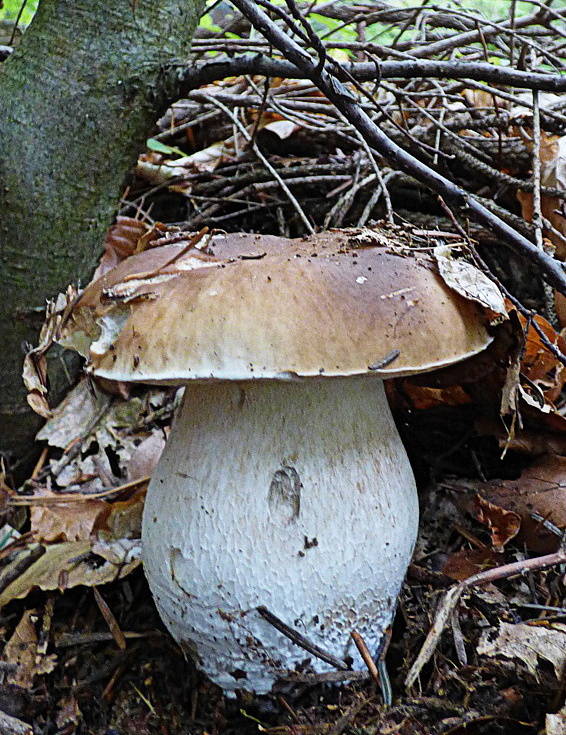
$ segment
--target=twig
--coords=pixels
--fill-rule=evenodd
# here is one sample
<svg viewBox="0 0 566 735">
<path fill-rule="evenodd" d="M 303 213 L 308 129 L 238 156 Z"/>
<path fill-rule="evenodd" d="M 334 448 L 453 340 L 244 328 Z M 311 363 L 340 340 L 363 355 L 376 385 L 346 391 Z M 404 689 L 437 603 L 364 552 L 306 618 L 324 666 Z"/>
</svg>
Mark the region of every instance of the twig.
<svg viewBox="0 0 566 735">
<path fill-rule="evenodd" d="M 368 649 L 362 636 L 356 631 L 352 631 L 351 636 L 369 672 L 370 676 L 378 687 L 380 686 L 380 679 L 377 667 Z"/>
<path fill-rule="evenodd" d="M 197 243 L 208 233 L 209 229 L 206 225 L 198 232 L 189 238 L 188 242 L 177 252 L 164 263 L 160 266 L 152 271 L 140 272 L 129 274 L 122 279 L 121 283 L 127 282 L 132 280 L 149 279 L 164 272 L 166 268 L 178 261 L 189 251 L 196 247 Z M 183 240 L 186 239 L 185 234 L 181 235 Z M 166 241 L 158 244 L 169 244 Z"/>
<path fill-rule="evenodd" d="M 275 178 L 289 199 L 310 234 L 314 234 L 314 229 L 305 214 L 301 206 L 286 184 L 272 165 L 259 149 L 256 142 L 252 140 L 251 136 L 246 129 L 234 114 L 223 103 L 216 99 L 212 94 L 209 98 L 211 102 L 223 110 L 226 115 L 232 120 L 240 132 L 249 143 L 253 151 Z"/>
<path fill-rule="evenodd" d="M 369 699 L 364 698 L 351 705 L 349 709 L 342 715 L 328 732 L 328 735 L 341 735 L 353 722 L 355 718 L 364 707 L 369 703 Z"/>
<path fill-rule="evenodd" d="M 307 684 L 311 686 L 324 683 L 343 683 L 349 681 L 365 681 L 369 679 L 369 673 L 366 671 L 358 671 L 351 670 L 347 671 L 339 671 L 316 673 L 304 673 L 293 671 L 277 671 L 277 678 L 282 681 Z"/>
<path fill-rule="evenodd" d="M 318 658 L 339 670 L 344 671 L 348 671 L 349 667 L 345 662 L 325 651 L 294 629 L 289 626 L 271 612 L 264 606 L 258 606 L 256 609 L 261 616 L 274 627 L 294 643 Z"/>
<path fill-rule="evenodd" d="M 127 646 L 126 639 L 111 609 L 98 589 L 94 586 L 93 591 L 96 602 L 101 613 L 107 624 L 113 638 L 120 650 L 125 650 Z"/>
<path fill-rule="evenodd" d="M 408 673 L 405 682 L 407 687 L 411 687 L 415 682 L 423 667 L 431 658 L 447 623 L 456 607 L 463 593 L 470 587 L 491 583 L 496 581 L 566 563 L 566 549 L 561 549 L 555 553 L 505 565 L 484 571 L 467 578 L 447 591 L 441 600 L 437 610 L 434 622 L 416 659 Z"/>
<path fill-rule="evenodd" d="M 539 99 L 539 94 L 537 90 L 533 90 L 532 94 L 533 102 L 533 148 L 532 157 L 533 211 L 532 221 L 535 232 L 535 241 L 538 248 L 544 251 L 542 206 L 541 195 L 541 133 Z M 548 284 L 543 283 L 544 297 L 545 315 L 549 322 L 555 327 L 557 327 L 558 321 L 554 304 L 555 302 L 553 290 Z"/>
<path fill-rule="evenodd" d="M 67 493 L 55 494 L 51 496 L 35 495 L 19 495 L 10 497 L 7 502 L 8 505 L 17 506 L 25 506 L 30 505 L 45 506 L 64 503 L 83 502 L 87 502 L 94 499 L 98 499 L 126 491 L 150 481 L 150 476 L 145 476 L 108 490 L 88 494 L 80 493 Z"/>
</svg>

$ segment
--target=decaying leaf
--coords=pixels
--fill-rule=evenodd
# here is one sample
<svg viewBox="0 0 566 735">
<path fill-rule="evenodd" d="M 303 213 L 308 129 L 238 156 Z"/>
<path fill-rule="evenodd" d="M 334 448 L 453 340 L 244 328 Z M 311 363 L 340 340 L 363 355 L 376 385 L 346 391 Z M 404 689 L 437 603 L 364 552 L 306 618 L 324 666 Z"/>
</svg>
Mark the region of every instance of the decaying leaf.
<svg viewBox="0 0 566 735">
<path fill-rule="evenodd" d="M 469 404 L 472 400 L 470 396 L 462 387 L 457 385 L 438 388 L 420 385 L 409 380 L 403 382 L 403 390 L 404 396 L 410 400 L 412 408 L 419 410 L 424 410 L 439 406 L 455 406 Z"/>
<path fill-rule="evenodd" d="M 525 344 L 524 353 L 521 360 L 521 373 L 539 388 L 545 399 L 551 403 L 558 397 L 566 381 L 566 371 L 561 363 L 548 347 L 542 341 L 540 336 L 532 324 L 528 324 L 524 316 L 519 314 L 519 319 L 525 332 Z M 545 318 L 537 314 L 534 318 L 538 327 L 543 333 L 548 341 L 562 353 L 566 353 L 566 341 L 552 326 Z"/>
<path fill-rule="evenodd" d="M 566 672 L 566 624 L 558 622 L 553 622 L 546 625 L 531 625 L 524 623 L 512 625 L 501 621 L 499 630 L 491 629 L 485 632 L 481 638 L 477 649 L 479 654 L 494 657 L 502 657 L 521 661 L 536 679 L 540 660 L 546 660 L 552 665 L 556 677 L 559 681 Z"/>
<path fill-rule="evenodd" d="M 50 543 L 64 541 L 80 541 L 89 539 L 100 517 L 108 512 L 110 505 L 103 500 L 93 499 L 77 494 L 77 501 L 72 503 L 59 503 L 51 502 L 47 504 L 38 503 L 31 506 L 30 514 L 31 530 L 36 541 Z M 57 501 L 57 494 L 45 489 L 37 489 L 34 495 L 43 497 L 50 501 Z"/>
<path fill-rule="evenodd" d="M 502 317 L 507 319 L 507 310 L 504 298 L 496 284 L 477 268 L 464 260 L 454 257 L 453 250 L 450 246 L 441 245 L 434 248 L 434 254 L 441 276 L 447 285 L 465 298 L 478 302 L 492 313 L 494 322 L 500 321 Z"/>
<path fill-rule="evenodd" d="M 135 253 L 140 239 L 151 229 L 150 226 L 140 220 L 120 215 L 116 219 L 115 223 L 111 225 L 106 234 L 104 245 L 104 251 L 97 268 L 91 280 L 97 279 L 119 263 L 125 258 Z"/>
<path fill-rule="evenodd" d="M 220 141 L 190 155 L 172 160 L 158 160 L 155 154 L 140 156 L 135 173 L 153 184 L 161 184 L 174 179 L 182 179 L 192 172 L 212 172 L 225 160 L 234 153 L 228 141 Z M 173 184 L 173 191 L 190 192 L 190 185 L 186 182 L 181 181 L 178 185 Z"/>
<path fill-rule="evenodd" d="M 108 407 L 110 402 L 109 396 L 97 390 L 88 378 L 83 378 L 67 395 L 63 400 L 52 412 L 51 417 L 40 430 L 36 437 L 39 441 L 47 441 L 49 445 L 65 449 L 74 441 L 87 435 L 93 428 L 97 421 Z"/>
<path fill-rule="evenodd" d="M 22 598 L 35 588 L 44 590 L 65 589 L 80 585 L 94 586 L 121 579 L 135 569 L 141 562 L 141 549 L 139 541 L 124 542 L 117 544 L 102 544 L 98 542 L 83 541 L 55 544 L 45 547 L 44 553 L 22 572 L 18 573 L 21 568 L 25 566 L 25 555 L 37 554 L 38 544 L 31 544 L 24 548 L 11 563 L 2 569 L 2 579 L 12 580 L 0 592 L 0 608 L 12 600 Z"/>
<path fill-rule="evenodd" d="M 82 714 L 75 696 L 72 693 L 62 698 L 57 704 L 58 710 L 56 719 L 56 723 L 59 728 L 65 728 L 63 727 L 70 724 L 74 725 L 78 725 L 82 718 Z"/>
<path fill-rule="evenodd" d="M 566 136 L 556 136 L 543 131 L 541 135 L 540 155 L 541 165 L 541 184 L 551 188 L 566 189 Z M 541 199 L 541 208 L 543 217 L 562 235 L 566 235 L 566 220 L 564 208 L 564 201 L 558 197 L 543 195 Z M 533 220 L 533 194 L 518 189 L 517 197 L 521 205 L 523 218 L 529 221 Z M 556 249 L 557 256 L 563 261 L 566 257 L 566 243 L 559 235 L 547 229 L 544 234 Z"/>
<path fill-rule="evenodd" d="M 497 551 L 502 551 L 505 544 L 517 535 L 521 526 L 521 520 L 518 514 L 512 511 L 507 510 L 499 505 L 493 503 L 476 493 L 473 503 L 474 514 L 478 520 L 488 526 L 490 531 L 493 548 Z"/>
<path fill-rule="evenodd" d="M 147 478 L 127 500 L 110 503 L 106 503 L 104 511 L 98 516 L 95 525 L 95 529 L 101 537 L 107 537 L 112 540 L 127 539 L 139 539 L 141 535 L 141 526 L 143 507 L 148 484 Z"/>
<path fill-rule="evenodd" d="M 4 648 L 3 655 L 3 660 L 16 666 L 15 673 L 10 676 L 10 683 L 30 690 L 33 685 L 34 676 L 51 672 L 56 667 L 56 655 L 42 655 L 38 649 L 38 639 L 34 619 L 36 615 L 36 610 L 25 610 L 12 636 Z"/>
<path fill-rule="evenodd" d="M 47 399 L 48 387 L 46 361 L 45 354 L 53 343 L 61 325 L 65 320 L 76 298 L 77 293 L 73 286 L 68 286 L 66 292 L 61 294 L 53 301 L 48 301 L 46 307 L 46 317 L 39 336 L 38 346 L 28 351 L 24 359 L 22 377 L 28 393 L 27 399 L 28 403 L 33 410 L 44 418 L 50 418 L 51 412 Z"/>
<path fill-rule="evenodd" d="M 166 442 L 166 435 L 164 431 L 160 430 L 153 432 L 134 448 L 127 463 L 127 473 L 128 481 L 132 481 L 145 476 L 151 476 L 158 462 Z"/>
<path fill-rule="evenodd" d="M 505 517 L 505 513 L 509 512 L 520 521 L 521 536 L 532 550 L 538 553 L 550 553 L 556 549 L 560 541 L 560 534 L 566 527 L 566 457 L 551 455 L 543 457 L 525 470 L 517 480 L 496 480 L 475 485 L 481 496 L 480 504 L 494 510 L 485 520 L 496 523 L 496 519 Z"/>
<path fill-rule="evenodd" d="M 13 717 L 0 710 L 0 733 L 8 735 L 33 735 L 33 729 L 30 725 L 15 717 Z"/>
<path fill-rule="evenodd" d="M 442 573 L 454 580 L 461 581 L 487 569 L 501 565 L 504 561 L 503 555 L 497 553 L 491 549 L 464 549 L 459 551 L 451 553 L 446 560 L 441 569 Z"/>
</svg>

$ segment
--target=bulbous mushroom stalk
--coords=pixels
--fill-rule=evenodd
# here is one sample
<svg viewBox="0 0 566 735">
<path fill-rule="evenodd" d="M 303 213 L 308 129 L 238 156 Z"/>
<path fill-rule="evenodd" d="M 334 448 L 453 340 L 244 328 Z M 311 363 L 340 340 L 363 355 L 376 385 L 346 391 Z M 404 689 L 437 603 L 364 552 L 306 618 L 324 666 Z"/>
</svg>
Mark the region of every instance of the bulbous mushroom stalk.
<svg viewBox="0 0 566 735">
<path fill-rule="evenodd" d="M 371 651 L 375 651 L 391 619 L 417 534 L 418 507 L 414 477 L 384 394 L 382 381 L 371 376 L 297 382 L 264 381 L 187 386 L 183 405 L 149 489 L 142 523 L 145 572 L 161 615 L 175 638 L 196 656 L 207 675 L 227 691 L 242 687 L 266 694 L 278 678 L 294 669 L 320 671 L 331 668 L 286 638 L 256 611 L 261 605 L 329 653 L 364 667 L 353 647 L 350 631 L 360 631 Z"/>
<path fill-rule="evenodd" d="M 475 355 L 491 342 L 479 307 L 448 289 L 427 257 L 404 249 L 400 231 L 333 231 L 294 241 L 259 235 L 214 236 L 206 252 L 185 250 L 182 242 L 129 258 L 85 290 L 63 331 L 64 342 L 87 354 L 92 374 L 110 380 L 187 386 L 184 404 L 148 492 L 142 534 L 146 572 L 164 622 L 205 672 L 228 692 L 238 688 L 266 693 L 281 673 L 297 668 L 324 671 L 328 666 L 291 642 L 256 611 L 260 605 L 326 651 L 362 669 L 362 662 L 352 651 L 351 630 L 360 632 L 372 652 L 389 624 L 415 539 L 418 515 L 414 480 L 384 396 L 382 379 L 433 370 Z"/>
</svg>

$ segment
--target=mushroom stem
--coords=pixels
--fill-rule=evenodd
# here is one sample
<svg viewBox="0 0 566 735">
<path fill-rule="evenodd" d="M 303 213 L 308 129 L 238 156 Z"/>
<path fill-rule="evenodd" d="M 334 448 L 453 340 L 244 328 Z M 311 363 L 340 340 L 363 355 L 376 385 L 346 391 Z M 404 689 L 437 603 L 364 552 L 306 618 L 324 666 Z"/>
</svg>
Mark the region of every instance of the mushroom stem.
<svg viewBox="0 0 566 735">
<path fill-rule="evenodd" d="M 349 634 L 355 628 L 374 652 L 393 615 L 397 597 L 413 548 L 417 532 L 418 504 L 412 471 L 391 415 L 380 379 L 371 376 L 282 382 L 268 381 L 187 385 L 184 402 L 148 491 L 143 523 L 143 546 L 146 573 L 162 618 L 180 645 L 193 655 L 206 674 L 228 692 L 244 687 L 259 694 L 268 692 L 280 673 L 297 668 L 327 672 L 330 667 L 293 643 L 256 611 L 261 605 L 323 649 L 341 660 L 353 660 L 353 669 L 364 668 Z"/>
</svg>

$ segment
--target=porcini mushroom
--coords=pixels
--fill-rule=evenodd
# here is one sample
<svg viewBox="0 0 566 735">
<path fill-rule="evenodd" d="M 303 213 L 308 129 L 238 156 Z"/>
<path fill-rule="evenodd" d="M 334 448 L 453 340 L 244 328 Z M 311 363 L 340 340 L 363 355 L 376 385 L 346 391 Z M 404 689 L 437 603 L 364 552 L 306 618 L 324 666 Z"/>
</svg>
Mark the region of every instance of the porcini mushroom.
<svg viewBox="0 0 566 735">
<path fill-rule="evenodd" d="M 428 371 L 460 361 L 483 350 L 491 341 L 478 307 L 448 289 L 425 256 L 412 257 L 387 249 L 396 239 L 377 230 L 327 232 L 301 240 L 249 235 L 214 236 L 206 252 L 192 250 L 175 259 L 180 245 L 170 245 L 131 257 L 86 289 L 65 329 L 64 339 L 87 355 L 91 373 L 110 380 L 186 386 L 183 404 L 148 490 L 142 532 L 145 571 L 162 618 L 175 638 L 212 680 L 229 692 L 241 688 L 265 694 L 279 677 L 293 670 L 328 671 L 329 665 L 291 641 L 260 613 L 266 610 L 336 658 L 360 668 L 349 633 L 356 629 L 374 652 L 391 620 L 417 534 L 418 506 L 414 477 L 384 394 L 383 379 Z"/>
</svg>

